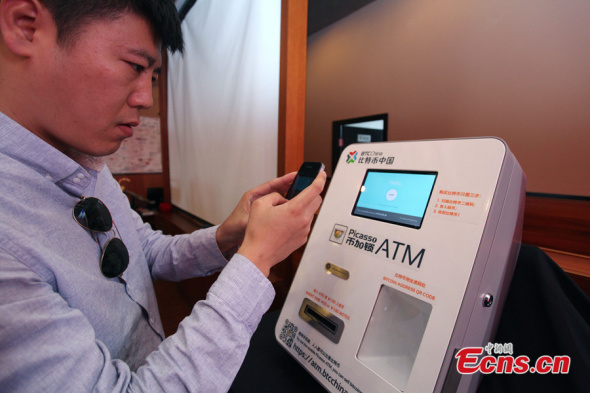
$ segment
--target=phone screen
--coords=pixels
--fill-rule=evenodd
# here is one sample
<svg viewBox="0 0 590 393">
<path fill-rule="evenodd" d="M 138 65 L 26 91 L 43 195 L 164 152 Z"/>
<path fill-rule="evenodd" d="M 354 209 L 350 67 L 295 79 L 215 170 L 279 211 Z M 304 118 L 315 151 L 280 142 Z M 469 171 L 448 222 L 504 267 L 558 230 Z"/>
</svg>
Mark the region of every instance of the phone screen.
<svg viewBox="0 0 590 393">
<path fill-rule="evenodd" d="M 287 199 L 291 199 L 297 195 L 314 181 L 320 171 L 324 169 L 324 165 L 320 162 L 304 162 L 300 168 L 290 188 L 285 197 Z"/>
</svg>

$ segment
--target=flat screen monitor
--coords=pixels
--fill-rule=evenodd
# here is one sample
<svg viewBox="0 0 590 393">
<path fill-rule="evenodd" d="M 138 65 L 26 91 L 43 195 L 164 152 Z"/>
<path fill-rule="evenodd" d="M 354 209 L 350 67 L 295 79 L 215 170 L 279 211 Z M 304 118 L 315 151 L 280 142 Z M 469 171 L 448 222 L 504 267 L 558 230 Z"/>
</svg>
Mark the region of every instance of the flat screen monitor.
<svg viewBox="0 0 590 393">
<path fill-rule="evenodd" d="M 437 176 L 437 172 L 426 171 L 404 171 L 369 169 L 366 173 L 352 212 L 352 215 L 418 229 L 422 226 L 424 217 L 434 186 Z"/>
</svg>

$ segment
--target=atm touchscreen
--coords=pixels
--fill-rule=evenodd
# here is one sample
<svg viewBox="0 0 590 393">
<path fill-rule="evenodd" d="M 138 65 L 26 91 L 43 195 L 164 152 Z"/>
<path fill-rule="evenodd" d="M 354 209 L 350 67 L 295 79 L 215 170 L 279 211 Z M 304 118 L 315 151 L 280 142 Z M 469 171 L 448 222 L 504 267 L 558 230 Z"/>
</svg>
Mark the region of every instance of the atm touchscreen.
<svg viewBox="0 0 590 393">
<path fill-rule="evenodd" d="M 353 215 L 404 226 L 419 229 L 422 225 L 425 213 L 437 176 L 437 172 L 400 171 L 369 169 L 366 173 L 351 215 Z"/>
</svg>

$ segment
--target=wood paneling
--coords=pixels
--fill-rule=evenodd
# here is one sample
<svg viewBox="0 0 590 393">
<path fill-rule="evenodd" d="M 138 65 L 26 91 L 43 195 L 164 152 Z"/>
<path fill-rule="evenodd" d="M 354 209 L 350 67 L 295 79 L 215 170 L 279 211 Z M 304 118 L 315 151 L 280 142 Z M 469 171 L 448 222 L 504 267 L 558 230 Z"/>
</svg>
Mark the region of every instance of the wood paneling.
<svg viewBox="0 0 590 393">
<path fill-rule="evenodd" d="M 530 195 L 526 197 L 523 231 L 523 243 L 538 246 L 542 249 L 590 296 L 590 200 L 579 198 L 556 198 L 541 196 Z"/>
<path fill-rule="evenodd" d="M 126 191 L 130 191 L 141 196 L 146 197 L 148 188 L 162 188 L 164 184 L 164 178 L 162 173 L 158 173 L 154 174 L 131 174 L 113 175 L 114 177 L 124 189 Z"/>
<path fill-rule="evenodd" d="M 307 17 L 308 3 L 304 0 L 282 0 L 281 40 L 280 75 L 278 142 L 278 174 L 280 175 L 297 170 L 303 161 L 304 154 L 306 65 L 307 39 Z"/>
<path fill-rule="evenodd" d="M 167 56 L 167 51 L 162 51 L 162 59 L 161 76 L 159 79 L 159 96 L 160 118 L 161 140 L 161 154 L 162 158 L 163 180 L 164 201 L 170 203 L 171 201 L 170 178 L 169 153 L 168 132 L 167 123 L 168 125 L 167 87 L 167 65 L 168 61 Z"/>
<path fill-rule="evenodd" d="M 279 176 L 293 171 L 297 171 L 304 159 L 305 109 L 305 96 L 307 57 L 307 22 L 308 2 L 304 0 L 282 0 L 281 17 L 281 46 L 280 69 L 279 104 L 277 163 L 277 172 Z M 273 307 L 281 306 L 290 286 L 295 269 L 300 259 L 299 253 L 295 253 L 282 262 L 275 266 L 271 272 L 271 280 L 275 286 L 277 294 Z"/>
<path fill-rule="evenodd" d="M 590 297 L 590 257 L 587 257 L 575 254 L 565 253 L 565 252 L 542 248 L 545 253 L 562 268 L 585 293 Z"/>
<path fill-rule="evenodd" d="M 590 201 L 583 200 L 537 196 L 527 196 L 525 207 L 523 242 L 541 247 L 583 255 L 590 256 Z"/>
</svg>

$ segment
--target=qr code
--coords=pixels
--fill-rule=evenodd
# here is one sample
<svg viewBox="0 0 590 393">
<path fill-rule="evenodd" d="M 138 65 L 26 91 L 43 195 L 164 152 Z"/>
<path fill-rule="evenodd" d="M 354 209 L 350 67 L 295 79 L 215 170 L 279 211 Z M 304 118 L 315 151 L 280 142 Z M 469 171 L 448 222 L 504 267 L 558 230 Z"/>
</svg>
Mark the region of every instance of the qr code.
<svg viewBox="0 0 590 393">
<path fill-rule="evenodd" d="M 290 348 L 292 347 L 293 341 L 298 329 L 296 325 L 288 320 L 287 318 L 285 321 L 285 325 L 284 325 L 280 334 L 279 339 L 283 342 Z"/>
</svg>

